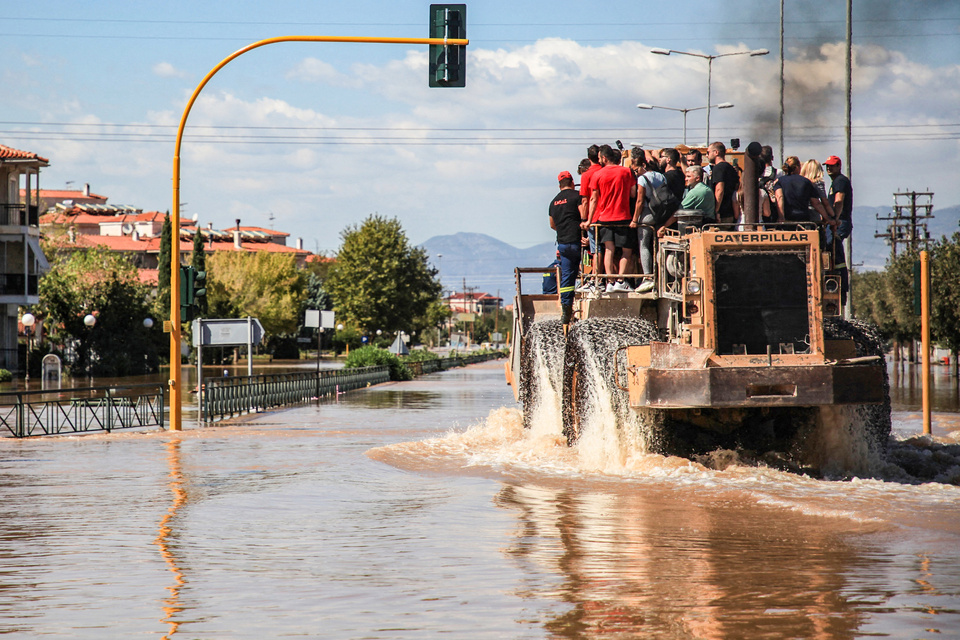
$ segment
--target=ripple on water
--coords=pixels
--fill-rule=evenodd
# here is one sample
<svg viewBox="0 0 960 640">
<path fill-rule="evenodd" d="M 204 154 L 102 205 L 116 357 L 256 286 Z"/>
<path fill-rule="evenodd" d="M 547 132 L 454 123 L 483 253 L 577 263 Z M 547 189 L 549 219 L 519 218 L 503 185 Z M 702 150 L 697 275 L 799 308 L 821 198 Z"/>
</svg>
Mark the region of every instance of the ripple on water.
<svg viewBox="0 0 960 640">
<path fill-rule="evenodd" d="M 503 478 L 546 479 L 550 477 L 647 485 L 679 491 L 696 490 L 740 499 L 746 497 L 756 504 L 795 511 L 811 516 L 858 522 L 865 525 L 910 521 L 910 515 L 919 505 L 948 505 L 960 498 L 955 467 L 960 463 L 960 444 L 944 438 L 891 438 L 888 459 L 873 476 L 820 479 L 775 469 L 753 460 L 744 463 L 733 451 L 722 468 L 713 468 L 693 460 L 647 453 L 627 438 L 621 440 L 624 450 L 612 451 L 605 445 L 605 456 L 601 459 L 586 440 L 568 448 L 558 426 L 554 433 L 524 428 L 521 413 L 512 407 L 493 410 L 485 420 L 462 431 L 451 432 L 442 437 L 385 446 L 369 450 L 367 456 L 401 468 L 430 473 L 471 473 Z M 899 463 L 916 458 L 929 462 L 937 459 L 941 470 L 932 481 L 909 472 L 917 465 Z M 944 522 L 939 525 L 960 529 L 960 524 Z"/>
</svg>

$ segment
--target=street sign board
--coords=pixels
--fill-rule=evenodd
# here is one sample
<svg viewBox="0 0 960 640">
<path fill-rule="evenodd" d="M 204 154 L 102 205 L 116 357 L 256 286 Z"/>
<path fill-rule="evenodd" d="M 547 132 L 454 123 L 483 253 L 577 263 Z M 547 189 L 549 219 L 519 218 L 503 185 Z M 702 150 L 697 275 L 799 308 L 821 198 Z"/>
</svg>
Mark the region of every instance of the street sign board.
<svg viewBox="0 0 960 640">
<path fill-rule="evenodd" d="M 335 311 L 329 311 L 325 310 L 320 312 L 321 319 L 320 320 L 320 327 L 327 329 L 331 329 L 335 328 Z"/>
<path fill-rule="evenodd" d="M 258 319 L 249 317 L 244 319 L 205 319 L 193 321 L 193 346 L 236 346 L 260 343 L 264 336 L 264 330 Z"/>
<path fill-rule="evenodd" d="M 319 328 L 321 325 L 321 311 L 312 309 L 307 309 L 305 313 L 305 322 L 304 326 L 311 328 Z"/>
</svg>

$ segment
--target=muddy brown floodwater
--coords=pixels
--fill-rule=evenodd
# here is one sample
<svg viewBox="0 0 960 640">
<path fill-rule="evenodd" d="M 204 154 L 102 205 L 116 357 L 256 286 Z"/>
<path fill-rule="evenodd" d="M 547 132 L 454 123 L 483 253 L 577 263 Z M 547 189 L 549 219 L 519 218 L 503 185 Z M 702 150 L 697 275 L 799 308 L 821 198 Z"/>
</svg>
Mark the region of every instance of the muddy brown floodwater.
<svg viewBox="0 0 960 640">
<path fill-rule="evenodd" d="M 546 427 L 525 430 L 499 363 L 488 363 L 349 394 L 333 401 L 260 415 L 239 423 L 173 433 L 122 433 L 0 442 L 0 632 L 16 638 L 587 638 L 960 638 L 960 488 L 945 482 L 923 482 L 888 460 L 873 477 L 822 480 L 739 463 L 717 472 L 690 461 L 608 446 L 567 448 Z M 908 450 L 923 458 L 953 454 L 913 437 L 920 428 L 917 412 L 896 407 L 894 451 Z M 960 428 L 956 414 L 937 413 L 934 427 L 941 442 L 955 442 Z"/>
</svg>

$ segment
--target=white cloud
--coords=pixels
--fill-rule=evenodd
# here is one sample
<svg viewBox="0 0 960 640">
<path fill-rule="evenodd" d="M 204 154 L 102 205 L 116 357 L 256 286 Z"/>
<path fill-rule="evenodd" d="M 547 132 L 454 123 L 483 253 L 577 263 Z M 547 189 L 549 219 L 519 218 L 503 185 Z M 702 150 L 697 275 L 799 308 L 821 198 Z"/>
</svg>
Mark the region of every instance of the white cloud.
<svg viewBox="0 0 960 640">
<path fill-rule="evenodd" d="M 187 73 L 174 67 L 170 62 L 159 62 L 152 67 L 152 70 L 155 75 L 166 78 L 182 78 L 187 77 Z"/>
<path fill-rule="evenodd" d="M 590 142 L 635 141 L 663 144 L 680 142 L 682 117 L 678 112 L 636 110 L 638 101 L 674 107 L 702 106 L 706 98 L 706 62 L 692 57 L 651 55 L 648 46 L 632 42 L 594 47 L 554 37 L 514 49 L 470 49 L 466 89 L 428 89 L 426 52 L 415 50 L 382 65 L 354 65 L 348 77 L 322 61 L 306 58 L 285 75 L 288 80 L 351 88 L 349 92 L 328 91 L 322 111 L 279 91 L 253 98 L 224 82 L 201 96 L 192 113 L 183 152 L 182 199 L 218 227 L 229 227 L 237 216 L 250 224 L 268 226 L 267 211 L 277 215 L 276 227 L 304 237 L 307 248 L 336 249 L 340 230 L 375 211 L 399 218 L 413 241 L 460 231 L 479 231 L 524 246 L 551 239 L 545 211 L 559 170 L 573 170 Z M 960 66 L 929 67 L 880 47 L 857 47 L 855 56 L 854 139 L 853 167 L 856 204 L 885 205 L 896 187 L 890 180 L 890 159 L 896 159 L 903 174 L 922 176 L 913 186 L 934 189 L 941 206 L 960 202 L 960 190 L 951 173 L 959 158 L 957 140 L 889 141 L 879 135 L 898 131 L 870 127 L 903 123 L 953 122 L 960 99 Z M 787 69 L 787 154 L 823 159 L 843 149 L 843 46 L 835 43 L 789 54 Z M 64 142 L 44 154 L 68 179 L 89 182 L 114 201 L 163 210 L 169 207 L 171 142 L 127 144 Z M 734 56 L 714 62 L 713 102 L 732 101 L 736 108 L 712 113 L 711 128 L 714 139 L 754 138 L 776 147 L 778 61 L 774 54 L 764 57 Z M 163 124 L 171 137 L 180 112 L 146 111 L 143 124 Z M 688 115 L 690 138 L 703 134 L 703 111 Z M 334 99 L 363 101 L 358 104 L 338 104 Z"/>
<path fill-rule="evenodd" d="M 360 85 L 360 81 L 337 71 L 333 66 L 326 62 L 312 57 L 304 59 L 285 74 L 287 79 L 303 82 L 318 83 L 339 87 L 356 87 Z"/>
</svg>

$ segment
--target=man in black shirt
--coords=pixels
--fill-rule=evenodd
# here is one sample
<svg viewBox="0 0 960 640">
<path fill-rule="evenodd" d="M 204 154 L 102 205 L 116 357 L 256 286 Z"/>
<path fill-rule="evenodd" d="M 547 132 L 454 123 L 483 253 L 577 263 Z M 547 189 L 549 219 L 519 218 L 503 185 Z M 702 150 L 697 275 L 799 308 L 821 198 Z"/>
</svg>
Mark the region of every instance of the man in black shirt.
<svg viewBox="0 0 960 640">
<path fill-rule="evenodd" d="M 668 187 L 678 200 L 682 201 L 685 188 L 685 177 L 684 173 L 680 168 L 680 155 L 678 150 L 674 148 L 664 148 L 661 153 L 662 170 L 666 179 Z"/>
<path fill-rule="evenodd" d="M 557 245 L 561 271 L 560 292 L 562 311 L 561 321 L 567 325 L 571 318 L 575 284 L 581 256 L 581 238 L 580 195 L 574 188 L 574 182 L 571 174 L 567 171 L 562 171 L 558 176 L 560 191 L 552 200 L 549 207 L 550 225 L 557 233 Z"/>
<path fill-rule="evenodd" d="M 852 231 L 852 206 L 853 192 L 851 182 L 841 171 L 842 166 L 840 158 L 836 156 L 830 156 L 824 164 L 832 181 L 828 199 L 833 208 L 833 217 L 839 221 L 836 231 L 837 237 L 842 240 L 849 236 Z"/>
<path fill-rule="evenodd" d="M 721 142 L 714 142 L 708 146 L 708 160 L 712 166 L 710 187 L 713 188 L 716 202 L 716 212 L 717 220 L 722 223 L 733 223 L 739 216 L 739 204 L 736 196 L 739 188 L 739 175 L 736 169 L 725 160 L 725 145 Z"/>
<path fill-rule="evenodd" d="M 841 173 L 842 166 L 841 159 L 837 156 L 831 156 L 823 163 L 832 181 L 828 197 L 829 203 L 833 209 L 834 218 L 838 221 L 835 230 L 832 226 L 827 228 L 826 235 L 827 245 L 830 250 L 834 251 L 835 265 L 841 275 L 841 302 L 845 305 L 847 292 L 849 288 L 849 279 L 843 242 L 852 233 L 852 208 L 853 192 L 851 182 L 848 177 Z"/>
</svg>

